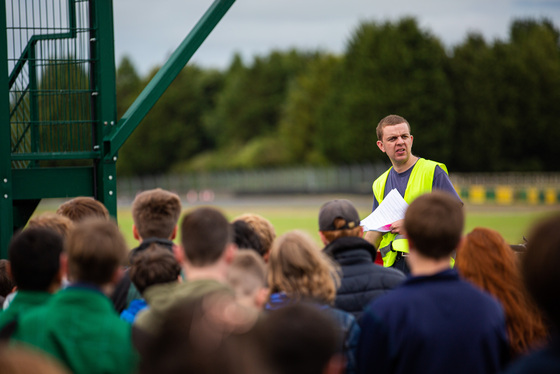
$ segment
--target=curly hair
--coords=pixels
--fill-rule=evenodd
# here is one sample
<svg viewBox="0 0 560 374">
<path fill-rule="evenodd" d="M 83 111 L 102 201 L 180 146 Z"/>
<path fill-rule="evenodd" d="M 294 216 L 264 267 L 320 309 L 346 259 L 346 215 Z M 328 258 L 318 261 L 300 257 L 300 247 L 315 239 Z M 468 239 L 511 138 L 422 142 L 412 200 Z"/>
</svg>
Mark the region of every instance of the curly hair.
<svg viewBox="0 0 560 374">
<path fill-rule="evenodd" d="M 329 304 L 333 304 L 340 279 L 337 267 L 320 249 L 310 236 L 303 232 L 296 230 L 287 233 L 278 238 L 274 243 L 270 253 L 268 281 L 271 293 L 284 292 L 292 298 L 301 299 L 310 299 Z"/>
<path fill-rule="evenodd" d="M 517 256 L 497 231 L 485 228 L 476 228 L 468 234 L 457 252 L 455 267 L 464 278 L 497 298 L 502 305 L 506 316 L 506 322 L 511 351 L 514 356 L 518 356 L 545 342 L 547 331 L 541 314 L 526 291 L 522 279 Z"/>
</svg>

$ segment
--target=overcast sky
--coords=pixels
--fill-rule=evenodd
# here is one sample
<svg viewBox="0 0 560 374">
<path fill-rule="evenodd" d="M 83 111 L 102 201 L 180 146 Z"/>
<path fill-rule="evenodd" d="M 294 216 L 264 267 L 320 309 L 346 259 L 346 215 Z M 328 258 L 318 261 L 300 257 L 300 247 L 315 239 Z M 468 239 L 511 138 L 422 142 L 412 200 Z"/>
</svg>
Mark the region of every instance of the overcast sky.
<svg viewBox="0 0 560 374">
<path fill-rule="evenodd" d="M 237 0 L 225 16 L 190 60 L 202 66 L 222 68 L 228 67 L 235 52 L 239 52 L 246 62 L 250 62 L 255 54 L 264 55 L 273 49 L 284 50 L 293 47 L 305 50 L 321 50 L 342 53 L 349 38 L 362 20 L 395 21 L 404 16 L 414 16 L 424 30 L 428 30 L 438 37 L 449 47 L 461 42 L 470 31 L 481 32 L 489 43 L 496 38 L 506 39 L 511 20 L 523 17 L 541 18 L 546 16 L 553 21 L 556 27 L 560 27 L 560 0 Z M 152 67 L 163 64 L 167 58 L 180 43 L 212 3 L 212 0 L 114 0 L 115 49 L 117 65 L 124 55 L 129 55 L 141 76 L 145 75 Z"/>
</svg>

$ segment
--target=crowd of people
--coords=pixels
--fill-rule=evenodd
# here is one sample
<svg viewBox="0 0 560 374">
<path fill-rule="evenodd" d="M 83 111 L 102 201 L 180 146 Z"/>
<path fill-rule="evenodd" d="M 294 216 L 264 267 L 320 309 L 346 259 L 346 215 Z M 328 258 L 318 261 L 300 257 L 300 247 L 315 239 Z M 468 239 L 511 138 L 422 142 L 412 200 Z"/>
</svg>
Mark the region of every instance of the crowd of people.
<svg viewBox="0 0 560 374">
<path fill-rule="evenodd" d="M 230 220 L 215 207 L 198 207 L 184 211 L 178 194 L 158 188 L 139 193 L 132 203 L 133 235 L 139 246 L 129 250 L 119 229 L 101 203 L 89 197 L 77 197 L 62 204 L 56 212 L 36 216 L 10 242 L 7 260 L 0 261 L 0 287 L 3 309 L 0 313 L 0 372 L 5 373 L 150 373 L 167 374 L 189 372 L 212 374 L 470 373 L 557 373 L 560 367 L 557 329 L 560 325 L 559 295 L 556 287 L 560 282 L 560 216 L 553 216 L 535 224 L 522 251 L 514 251 L 495 230 L 477 228 L 463 237 L 465 216 L 462 201 L 448 189 L 446 165 L 412 156 L 410 126 L 401 116 L 388 116 L 378 125 L 379 148 L 388 155 L 394 167 L 374 183 L 374 209 L 381 204 L 389 189 L 396 188 L 409 204 L 403 219 L 392 223 L 388 233 L 364 232 L 356 207 L 348 199 L 329 200 L 317 209 L 317 227 L 322 246 L 304 231 L 291 231 L 277 237 L 273 224 L 263 216 L 248 213 Z"/>
<path fill-rule="evenodd" d="M 357 211 L 349 199 L 330 200 L 318 209 L 318 228 L 323 248 L 305 232 L 296 230 L 277 237 L 272 223 L 260 215 L 247 214 L 228 221 L 221 211 L 211 207 L 193 208 L 180 219 L 181 201 L 175 193 L 156 188 L 138 194 L 133 204 L 133 232 L 140 245 L 129 251 L 121 232 L 98 200 L 81 197 L 67 201 L 57 212 L 38 215 L 10 243 L 8 260 L 0 262 L 0 288 L 5 299 L 0 317 L 0 366 L 3 372 L 104 373 L 173 373 L 191 370 L 204 373 L 517 373 L 554 372 L 560 364 L 555 331 L 560 322 L 555 285 L 560 258 L 560 217 L 553 217 L 535 227 L 524 252 L 516 252 L 493 230 L 478 227 L 463 237 L 463 206 L 451 195 L 438 191 L 420 196 L 407 209 L 403 227 L 409 246 L 406 258 L 410 274 L 374 263 L 377 249 L 364 238 Z M 180 231 L 180 245 L 174 242 Z"/>
</svg>

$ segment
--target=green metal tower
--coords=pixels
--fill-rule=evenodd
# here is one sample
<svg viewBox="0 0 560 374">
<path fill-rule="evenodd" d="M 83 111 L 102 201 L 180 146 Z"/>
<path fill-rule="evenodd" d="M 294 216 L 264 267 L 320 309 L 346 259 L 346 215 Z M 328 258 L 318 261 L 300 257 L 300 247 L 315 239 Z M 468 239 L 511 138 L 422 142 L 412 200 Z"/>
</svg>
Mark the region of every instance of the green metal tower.
<svg viewBox="0 0 560 374">
<path fill-rule="evenodd" d="M 83 196 L 91 196 L 104 203 L 111 215 L 117 217 L 116 164 L 120 148 L 236 0 L 215 0 L 207 11 L 121 119 L 117 121 L 116 110 L 115 67 L 112 0 L 5 0 L 0 9 L 0 95 L 0 258 L 6 258 L 8 244 L 15 230 L 25 226 L 41 199 Z"/>
</svg>

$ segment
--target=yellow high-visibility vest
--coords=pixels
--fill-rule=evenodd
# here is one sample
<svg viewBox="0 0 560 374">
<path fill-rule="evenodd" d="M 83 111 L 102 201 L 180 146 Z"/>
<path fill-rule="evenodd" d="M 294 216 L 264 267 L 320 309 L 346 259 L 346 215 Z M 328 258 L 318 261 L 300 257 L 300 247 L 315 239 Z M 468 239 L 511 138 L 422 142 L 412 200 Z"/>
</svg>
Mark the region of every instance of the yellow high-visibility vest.
<svg viewBox="0 0 560 374">
<path fill-rule="evenodd" d="M 447 168 L 444 164 L 421 158 L 419 158 L 413 167 L 405 191 L 404 200 L 409 204 L 420 195 L 431 192 L 433 184 L 436 165 L 439 166 L 448 174 Z M 397 237 L 397 235 L 389 232 L 383 235 L 379 248 L 383 256 L 384 253 L 383 261 L 384 267 L 389 267 L 394 264 L 398 251 L 404 252 L 408 253 L 408 240 L 401 236 Z M 391 167 L 383 174 L 375 180 L 372 186 L 374 195 L 379 205 L 384 198 L 385 186 Z"/>
</svg>

